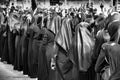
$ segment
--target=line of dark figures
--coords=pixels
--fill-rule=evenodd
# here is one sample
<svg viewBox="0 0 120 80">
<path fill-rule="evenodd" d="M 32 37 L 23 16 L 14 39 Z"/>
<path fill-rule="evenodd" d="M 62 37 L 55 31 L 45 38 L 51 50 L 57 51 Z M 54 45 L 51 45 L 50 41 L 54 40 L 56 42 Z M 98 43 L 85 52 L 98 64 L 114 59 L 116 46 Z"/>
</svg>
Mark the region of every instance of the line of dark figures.
<svg viewBox="0 0 120 80">
<path fill-rule="evenodd" d="M 63 19 L 60 14 L 61 13 L 53 12 L 51 10 L 50 16 L 45 14 L 46 13 L 40 13 L 40 15 L 37 14 L 33 16 L 31 12 L 28 12 L 27 15 L 22 14 L 14 12 L 10 12 L 9 17 L 1 15 L 0 16 L 1 21 L 0 28 L 0 54 L 1 60 L 2 62 L 7 61 L 8 64 L 12 64 L 14 66 L 14 70 L 23 71 L 23 74 L 28 75 L 32 78 L 38 78 L 38 80 L 120 80 L 120 61 L 120 51 L 119 38 L 120 14 L 116 12 L 114 12 L 108 15 L 108 17 L 104 17 L 103 15 L 95 15 L 93 16 L 89 15 L 89 16 L 83 12 L 81 13 L 81 17 L 78 15 L 74 15 L 74 12 L 69 13 L 71 14 L 66 14 Z M 87 16 L 89 17 L 87 20 Z M 1 18 L 4 17 L 4 21 L 3 18 Z"/>
</svg>

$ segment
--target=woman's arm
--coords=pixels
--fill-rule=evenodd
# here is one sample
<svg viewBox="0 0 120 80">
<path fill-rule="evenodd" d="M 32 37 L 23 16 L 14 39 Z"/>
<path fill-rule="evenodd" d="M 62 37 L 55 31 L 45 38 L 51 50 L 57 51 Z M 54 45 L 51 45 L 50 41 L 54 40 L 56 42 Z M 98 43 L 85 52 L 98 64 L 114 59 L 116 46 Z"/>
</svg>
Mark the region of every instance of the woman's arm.
<svg viewBox="0 0 120 80">
<path fill-rule="evenodd" d="M 102 70 L 105 65 L 103 64 L 105 61 L 105 48 L 102 48 L 100 52 L 100 54 L 97 60 L 95 67 L 95 70 L 98 74 L 101 70 L 101 68 Z"/>
</svg>

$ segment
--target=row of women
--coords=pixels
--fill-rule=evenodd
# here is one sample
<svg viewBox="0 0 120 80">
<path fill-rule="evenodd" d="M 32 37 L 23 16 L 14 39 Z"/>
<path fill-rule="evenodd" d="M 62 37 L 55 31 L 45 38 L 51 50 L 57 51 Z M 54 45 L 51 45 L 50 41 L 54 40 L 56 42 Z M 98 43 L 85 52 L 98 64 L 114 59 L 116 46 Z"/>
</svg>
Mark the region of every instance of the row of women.
<svg viewBox="0 0 120 80">
<path fill-rule="evenodd" d="M 55 11 L 55 9 L 51 10 L 40 10 L 38 9 L 36 13 L 32 14 L 34 13 L 32 11 L 18 12 L 11 12 L 6 16 L 1 11 L 0 16 L 0 53 L 1 61 L 7 61 L 8 64 L 12 64 L 14 66 L 14 70 L 23 71 L 23 74 L 28 75 L 32 78 L 38 78 L 38 80 L 120 80 L 120 47 L 119 43 L 120 43 L 119 37 L 120 33 L 119 34 L 120 22 L 120 14 L 116 12 L 112 12 L 107 16 L 103 16 L 103 14 L 98 15 L 94 15 L 94 14 L 90 12 L 89 15 L 82 11 L 79 14 L 77 10 L 71 9 L 67 10 L 67 9 L 60 11 L 62 12 Z"/>
</svg>

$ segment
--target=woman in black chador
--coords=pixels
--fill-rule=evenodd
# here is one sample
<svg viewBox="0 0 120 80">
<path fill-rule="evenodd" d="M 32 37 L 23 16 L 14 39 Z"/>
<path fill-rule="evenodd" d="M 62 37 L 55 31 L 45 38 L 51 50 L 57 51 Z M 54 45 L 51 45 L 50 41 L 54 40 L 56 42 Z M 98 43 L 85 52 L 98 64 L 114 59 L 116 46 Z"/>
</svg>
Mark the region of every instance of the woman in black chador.
<svg viewBox="0 0 120 80">
<path fill-rule="evenodd" d="M 15 45 L 15 56 L 14 69 L 20 71 L 24 70 L 23 69 L 22 62 L 22 60 L 21 47 L 22 47 L 21 44 L 21 38 L 22 36 L 21 31 L 22 33 L 21 29 L 17 30 L 14 31 L 16 31 L 15 34 L 16 32 Z"/>
<path fill-rule="evenodd" d="M 42 39 L 41 43 L 39 47 L 38 63 L 38 80 L 57 80 L 56 73 L 57 73 L 55 68 L 54 55 L 54 45 L 55 33 L 56 35 L 58 31 L 59 31 L 61 23 L 61 19 L 60 18 L 57 14 L 53 14 L 50 18 L 48 17 L 44 17 L 43 23 L 44 25 L 42 29 L 40 31 L 39 36 L 43 38 Z"/>
<path fill-rule="evenodd" d="M 5 26 L 3 24 L 4 20 L 5 22 L 4 18 L 5 18 L 2 12 L 4 10 L 0 9 L 0 57 L 2 57 L 2 49 L 3 51 L 2 47 L 3 48 L 2 46 L 3 42 L 2 44 L 3 33 L 6 31 L 4 30 Z M 3 41 L 4 41 L 4 40 L 3 39 Z"/>
<path fill-rule="evenodd" d="M 73 52 L 72 50 L 73 54 L 73 59 L 75 64 L 74 67 L 75 67 L 73 71 L 75 78 L 74 80 L 95 80 L 95 74 L 94 67 L 91 60 L 93 52 L 94 45 L 95 43 L 94 38 L 90 32 L 87 28 L 88 28 L 89 24 L 85 22 L 80 22 L 82 23 L 78 24 L 75 30 L 75 35 L 73 39 Z"/>
<path fill-rule="evenodd" d="M 23 23 L 22 21 L 21 32 L 22 32 L 21 43 L 22 41 L 21 45 L 22 49 L 21 47 L 22 52 L 21 50 L 22 58 L 23 70 L 23 74 L 28 74 L 28 46 L 29 40 L 27 35 L 28 23 L 27 18 L 28 17 L 24 16 L 22 18 Z"/>
<path fill-rule="evenodd" d="M 9 28 L 7 19 L 9 19 L 5 16 L 4 15 L 5 19 L 6 20 L 2 20 L 4 21 L 4 25 L 1 25 L 1 38 L 0 45 L 1 49 L 0 47 L 1 51 L 0 49 L 1 57 L 1 61 L 8 61 L 6 62 L 10 63 L 9 58 L 8 44 L 8 32 Z"/>
<path fill-rule="evenodd" d="M 29 28 L 27 30 L 27 34 L 29 42 L 28 45 L 28 75 L 32 78 L 36 78 L 38 75 L 38 54 L 39 46 L 39 42 L 35 36 L 39 33 L 40 30 L 36 24 L 35 21 L 36 20 L 35 17 L 33 17 L 30 13 L 31 19 L 32 20 L 29 20 L 28 24 Z"/>
<path fill-rule="evenodd" d="M 15 41 L 16 35 L 15 30 L 10 31 L 10 28 L 8 31 L 8 45 L 9 57 L 10 64 L 13 64 L 14 66 L 14 62 L 15 52 Z"/>
<path fill-rule="evenodd" d="M 102 45 L 99 57 L 98 58 L 95 66 L 95 70 L 97 73 L 101 73 L 102 69 L 104 71 L 105 68 L 105 73 L 108 73 L 104 75 L 109 75 L 106 77 L 103 75 L 102 78 L 106 79 L 107 80 L 120 80 L 120 75 L 119 77 L 120 73 L 120 69 L 119 65 L 120 67 L 120 61 L 119 63 L 120 59 L 120 47 L 119 42 L 120 44 L 120 38 L 119 40 L 120 36 L 120 23 L 119 21 L 115 21 L 113 22 L 109 25 L 107 30 L 108 30 L 109 35 L 107 36 L 110 36 L 110 41 L 107 42 Z M 104 63 L 105 61 L 106 63 L 106 64 Z M 106 67 L 107 66 L 109 67 Z"/>
<path fill-rule="evenodd" d="M 9 56 L 8 48 L 8 32 L 9 26 L 7 24 L 6 26 L 2 26 L 1 28 L 2 30 L 1 37 L 1 41 L 0 45 L 1 49 L 1 55 L 2 53 L 1 57 L 1 61 L 7 61 L 7 63 L 10 63 L 9 58 L 8 54 Z"/>
</svg>

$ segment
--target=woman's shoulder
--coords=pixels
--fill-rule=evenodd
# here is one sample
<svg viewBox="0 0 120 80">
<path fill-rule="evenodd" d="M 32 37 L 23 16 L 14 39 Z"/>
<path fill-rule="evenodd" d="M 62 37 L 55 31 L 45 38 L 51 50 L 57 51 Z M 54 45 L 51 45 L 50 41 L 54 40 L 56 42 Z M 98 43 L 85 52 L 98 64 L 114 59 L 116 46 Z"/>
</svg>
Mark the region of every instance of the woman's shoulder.
<svg viewBox="0 0 120 80">
<path fill-rule="evenodd" d="M 106 48 L 111 47 L 117 47 L 115 46 L 120 47 L 120 44 L 119 44 L 115 42 L 107 42 L 103 44 L 102 47 L 103 48 L 105 48 L 108 47 Z"/>
</svg>

